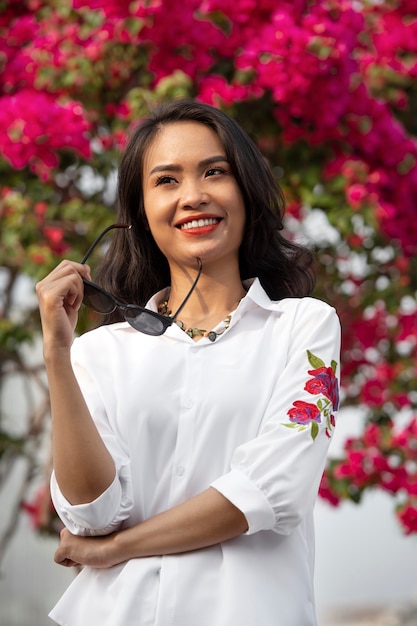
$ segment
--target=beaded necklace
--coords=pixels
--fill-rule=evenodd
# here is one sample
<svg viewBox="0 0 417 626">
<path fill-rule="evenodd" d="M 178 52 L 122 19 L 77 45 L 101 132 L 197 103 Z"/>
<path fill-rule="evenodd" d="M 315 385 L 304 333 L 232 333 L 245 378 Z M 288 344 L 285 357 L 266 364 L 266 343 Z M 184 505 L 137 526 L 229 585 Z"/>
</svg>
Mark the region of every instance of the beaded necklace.
<svg viewBox="0 0 417 626">
<path fill-rule="evenodd" d="M 180 320 L 176 318 L 175 322 L 189 337 L 193 339 L 198 336 L 206 337 L 212 342 L 214 342 L 218 336 L 222 334 L 229 328 L 231 320 L 232 315 L 230 313 L 223 321 L 224 326 L 220 330 L 216 331 L 208 331 L 203 329 L 195 328 L 197 327 L 186 328 L 185 324 Z M 158 305 L 158 312 L 162 315 L 166 316 L 170 316 L 172 313 L 168 306 L 168 301 L 166 300 Z"/>
</svg>

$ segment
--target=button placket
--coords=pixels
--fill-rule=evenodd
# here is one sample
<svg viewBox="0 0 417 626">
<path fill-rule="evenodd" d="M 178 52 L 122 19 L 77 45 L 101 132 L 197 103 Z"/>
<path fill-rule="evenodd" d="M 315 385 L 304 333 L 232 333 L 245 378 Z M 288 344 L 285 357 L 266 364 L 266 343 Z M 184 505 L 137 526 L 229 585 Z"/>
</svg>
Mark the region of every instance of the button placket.
<svg viewBox="0 0 417 626">
<path fill-rule="evenodd" d="M 189 468 L 192 461 L 194 434 L 194 429 L 195 389 L 199 388 L 201 372 L 199 355 L 200 351 L 196 345 L 193 345 L 188 348 L 182 383 L 182 390 L 180 399 L 177 436 L 175 452 L 173 463 L 173 470 L 170 499 L 173 505 L 184 498 L 188 484 Z"/>
</svg>

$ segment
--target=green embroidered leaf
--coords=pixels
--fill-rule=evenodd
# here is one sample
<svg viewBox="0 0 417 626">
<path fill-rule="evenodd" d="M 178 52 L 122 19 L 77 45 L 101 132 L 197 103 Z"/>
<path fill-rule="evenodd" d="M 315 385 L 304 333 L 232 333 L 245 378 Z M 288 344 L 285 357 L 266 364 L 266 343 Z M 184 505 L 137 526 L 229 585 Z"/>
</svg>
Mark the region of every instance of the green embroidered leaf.
<svg viewBox="0 0 417 626">
<path fill-rule="evenodd" d="M 337 368 L 337 362 L 333 360 L 331 362 L 331 366 L 334 373 L 335 374 L 336 374 Z"/>
<path fill-rule="evenodd" d="M 288 428 L 294 429 L 298 429 L 298 432 L 300 432 L 306 429 L 308 427 L 297 423 L 284 423 L 282 425 Z"/>
<path fill-rule="evenodd" d="M 319 427 L 317 423 L 318 422 L 313 421 L 311 424 L 311 434 L 313 441 L 315 440 L 319 432 Z"/>
<path fill-rule="evenodd" d="M 325 404 L 322 400 L 323 399 L 319 399 L 317 402 L 317 406 L 321 413 L 324 409 L 326 405 Z"/>
<path fill-rule="evenodd" d="M 317 369 L 321 367 L 325 367 L 325 364 L 323 360 L 313 354 L 308 350 L 307 351 L 308 360 L 311 366 L 315 369 Z"/>
</svg>

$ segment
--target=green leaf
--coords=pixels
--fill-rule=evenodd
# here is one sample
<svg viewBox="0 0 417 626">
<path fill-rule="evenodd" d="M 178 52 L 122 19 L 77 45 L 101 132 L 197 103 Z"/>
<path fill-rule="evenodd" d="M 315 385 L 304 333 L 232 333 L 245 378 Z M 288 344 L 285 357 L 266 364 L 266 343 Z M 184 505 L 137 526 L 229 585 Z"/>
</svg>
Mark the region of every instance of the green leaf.
<svg viewBox="0 0 417 626">
<path fill-rule="evenodd" d="M 336 374 L 337 368 L 337 362 L 334 360 L 331 361 L 331 366 L 334 373 L 335 374 Z"/>
<path fill-rule="evenodd" d="M 323 360 L 318 357 L 314 355 L 308 350 L 307 349 L 307 354 L 310 365 L 315 369 L 317 369 L 321 367 L 325 367 L 325 364 Z"/>
<path fill-rule="evenodd" d="M 311 426 L 311 434 L 313 441 L 315 440 L 319 432 L 319 427 L 317 423 L 318 422 L 312 421 Z"/>
<path fill-rule="evenodd" d="M 415 167 L 416 161 L 415 157 L 411 154 L 407 153 L 404 157 L 402 161 L 397 165 L 397 170 L 400 174 L 405 175 Z"/>
</svg>

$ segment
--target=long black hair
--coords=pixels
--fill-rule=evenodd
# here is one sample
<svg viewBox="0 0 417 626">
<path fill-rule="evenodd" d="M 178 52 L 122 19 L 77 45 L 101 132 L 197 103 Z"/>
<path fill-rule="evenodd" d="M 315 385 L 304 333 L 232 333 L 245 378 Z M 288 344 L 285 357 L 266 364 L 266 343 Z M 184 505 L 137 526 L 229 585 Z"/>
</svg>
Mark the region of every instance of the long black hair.
<svg viewBox="0 0 417 626">
<path fill-rule="evenodd" d="M 103 287 L 124 301 L 142 305 L 157 291 L 171 284 L 168 262 L 157 246 L 148 227 L 144 209 L 142 180 L 144 157 L 157 132 L 167 124 L 183 121 L 192 121 L 207 125 L 217 134 L 225 150 L 226 156 L 243 197 L 246 213 L 246 219 L 243 239 L 239 251 L 239 263 L 241 279 L 257 277 L 271 299 L 277 300 L 286 297 L 301 297 L 311 294 L 315 283 L 314 260 L 310 250 L 287 239 L 282 235 L 284 209 L 285 205 L 282 191 L 272 174 L 270 167 L 255 144 L 232 118 L 221 111 L 209 105 L 189 100 L 179 100 L 157 107 L 138 124 L 121 159 L 119 167 L 117 221 L 132 224 L 132 230 L 116 230 L 112 242 L 104 258 L 97 280 Z"/>
</svg>

